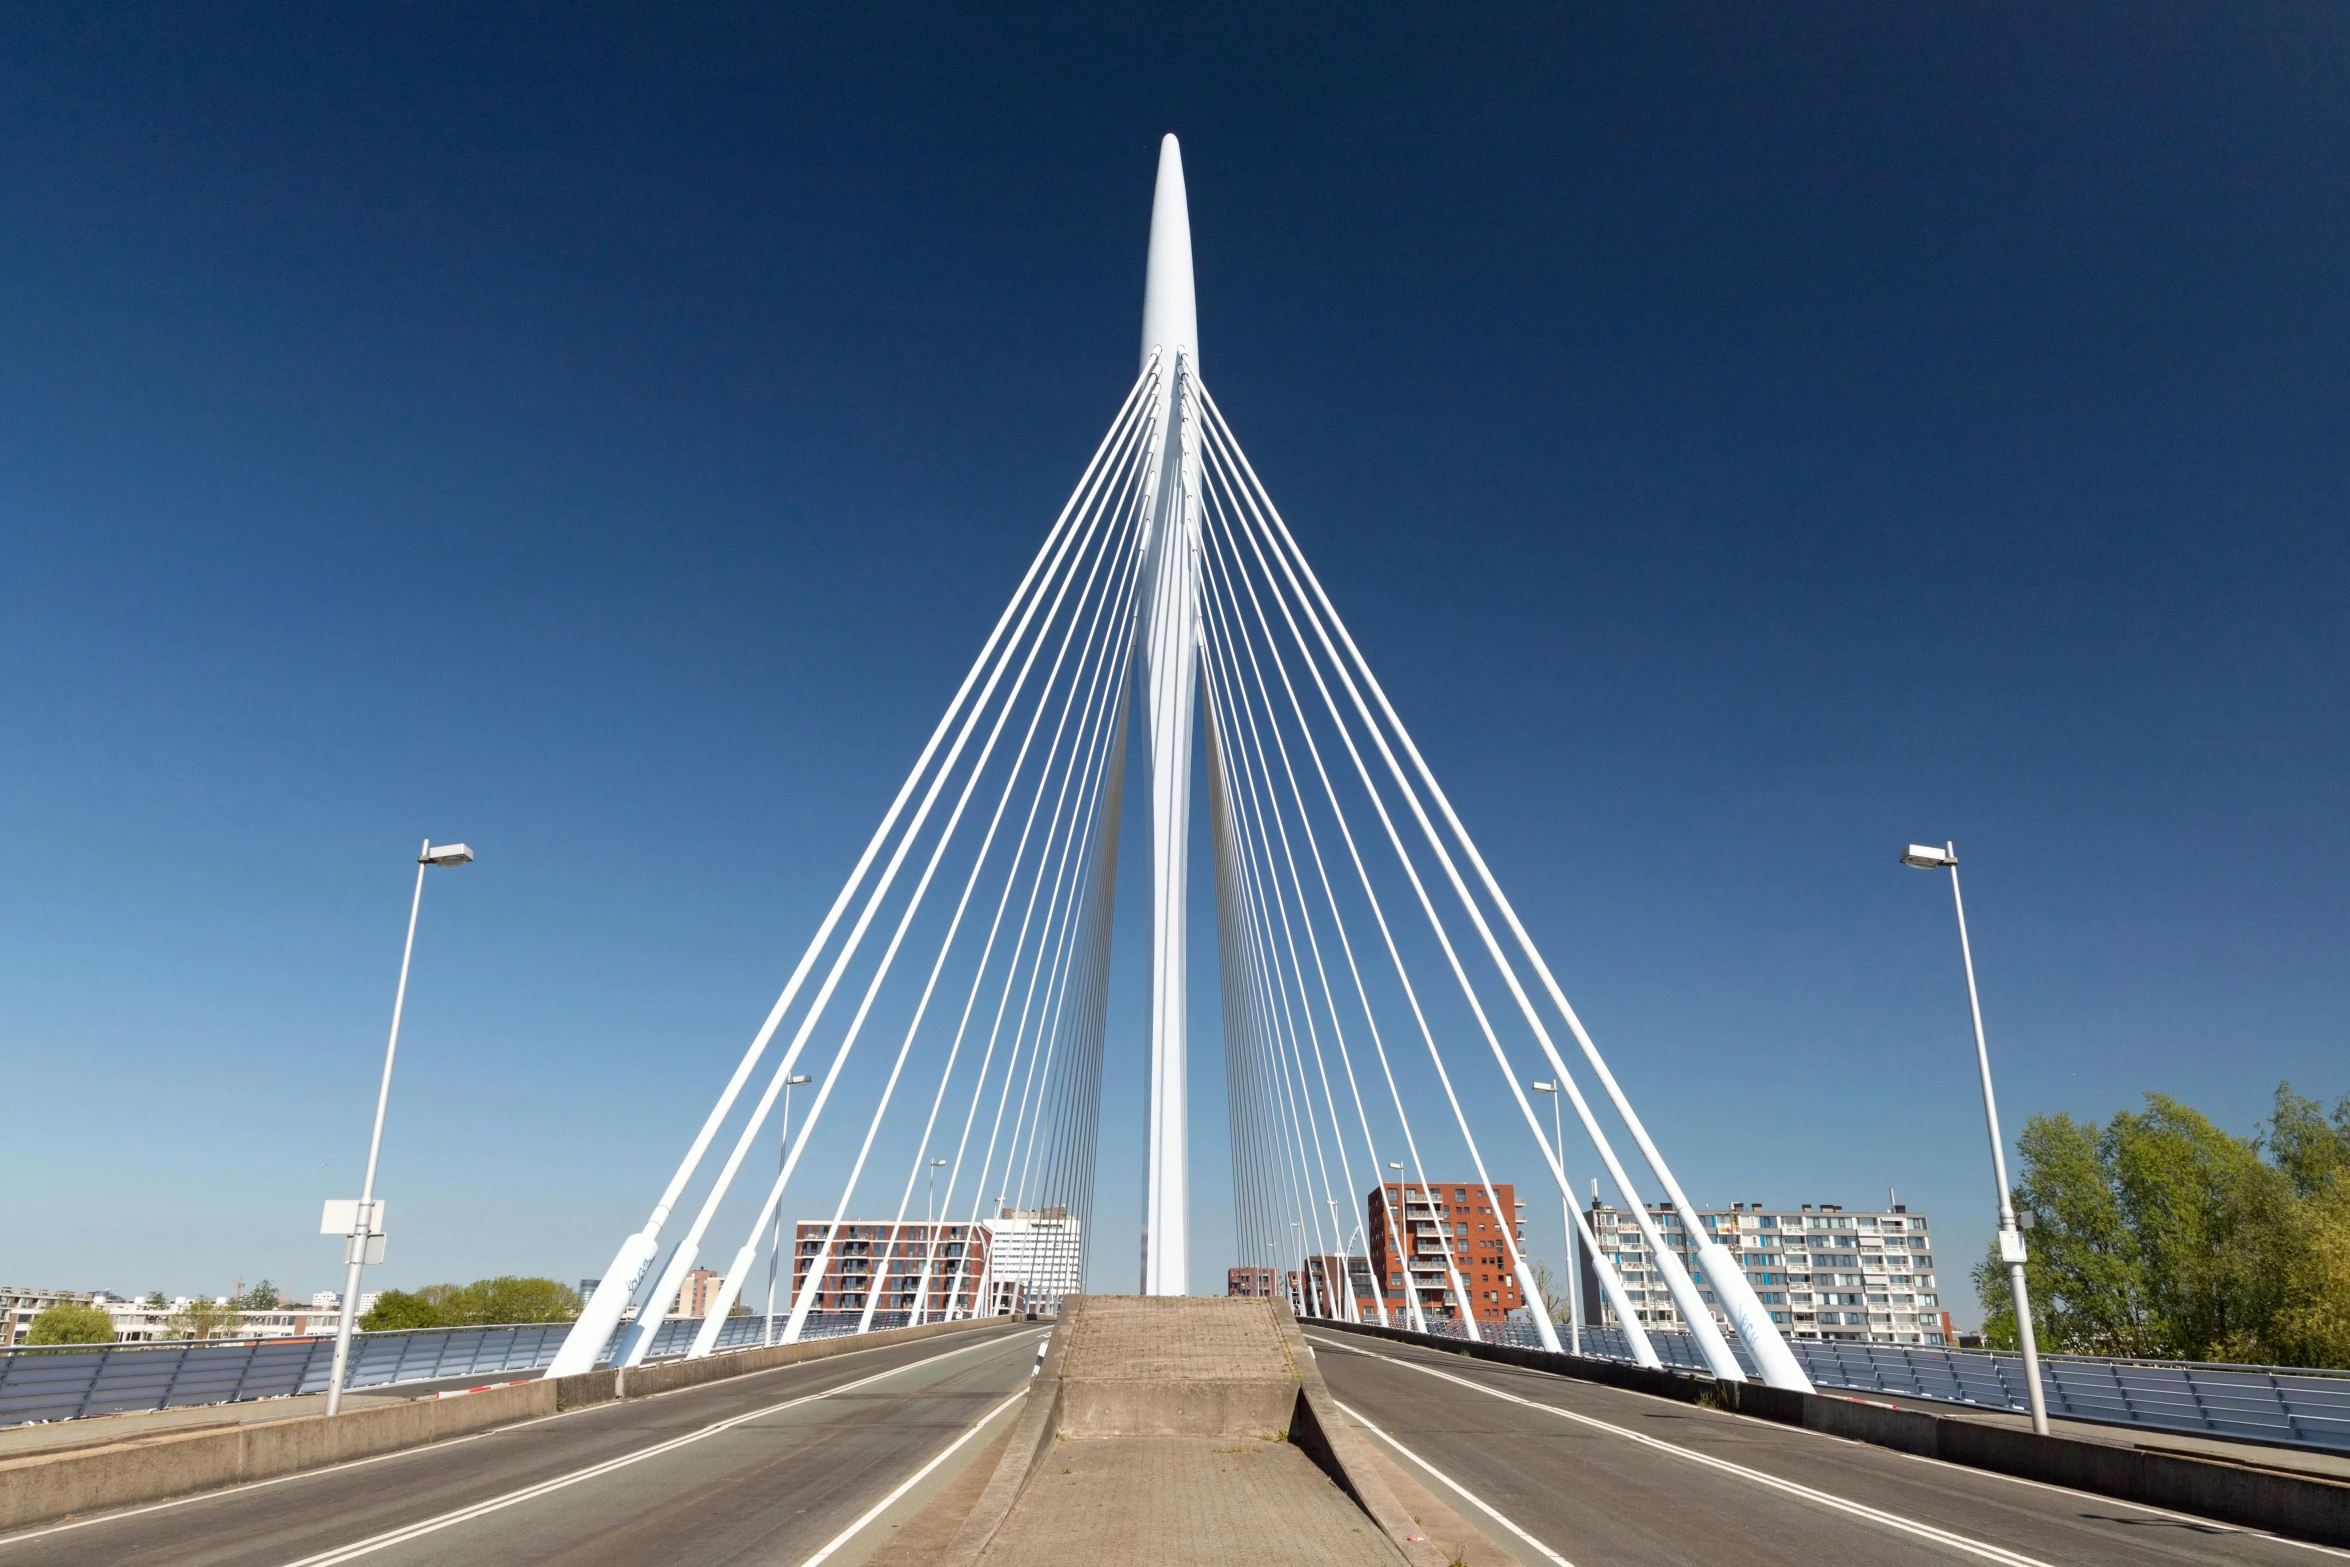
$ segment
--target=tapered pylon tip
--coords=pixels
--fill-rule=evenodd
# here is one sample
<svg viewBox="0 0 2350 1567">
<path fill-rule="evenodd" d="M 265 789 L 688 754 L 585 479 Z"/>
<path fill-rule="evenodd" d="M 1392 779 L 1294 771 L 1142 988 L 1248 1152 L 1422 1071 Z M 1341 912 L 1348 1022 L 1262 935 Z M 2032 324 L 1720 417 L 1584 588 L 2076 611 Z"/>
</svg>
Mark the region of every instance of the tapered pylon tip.
<svg viewBox="0 0 2350 1567">
<path fill-rule="evenodd" d="M 1195 298 L 1187 202 L 1180 146 L 1172 132 L 1161 141 L 1147 260 L 1141 358 L 1146 364 L 1155 348 L 1165 353 L 1169 372 L 1177 354 L 1189 359 L 1196 371 L 1198 354 Z"/>
</svg>

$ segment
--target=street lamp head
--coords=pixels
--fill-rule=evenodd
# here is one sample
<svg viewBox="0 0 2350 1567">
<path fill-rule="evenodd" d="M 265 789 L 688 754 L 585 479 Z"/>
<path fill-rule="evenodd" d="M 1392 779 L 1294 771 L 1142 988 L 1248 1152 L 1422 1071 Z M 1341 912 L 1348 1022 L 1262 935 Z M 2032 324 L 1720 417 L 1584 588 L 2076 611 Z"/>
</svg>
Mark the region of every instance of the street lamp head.
<svg viewBox="0 0 2350 1567">
<path fill-rule="evenodd" d="M 1388 1163 L 1387 1168 L 1394 1171 L 1400 1171 L 1404 1168 L 1403 1163 L 1398 1161 Z"/>
<path fill-rule="evenodd" d="M 1912 843 L 1900 858 L 1900 863 L 1917 868 L 1937 869 L 1954 867 L 1957 863 L 1955 854 L 1945 849 Z"/>
<path fill-rule="evenodd" d="M 462 843 L 433 846 L 428 844 L 419 856 L 419 863 L 448 868 L 459 866 L 472 861 L 475 857 L 470 848 Z"/>
<path fill-rule="evenodd" d="M 934 1169 L 944 1166 L 949 1162 L 942 1158 L 937 1158 L 930 1161 L 930 1167 Z"/>
<path fill-rule="evenodd" d="M 784 1086 L 803 1086 L 812 1082 L 812 1077 L 808 1074 L 793 1074 L 786 1077 Z"/>
<path fill-rule="evenodd" d="M 1536 1081 L 1531 1084 L 1532 1090 L 1537 1093 L 1548 1094 L 1554 1094 L 1558 1092 L 1557 1086 L 1554 1082 Z"/>
</svg>

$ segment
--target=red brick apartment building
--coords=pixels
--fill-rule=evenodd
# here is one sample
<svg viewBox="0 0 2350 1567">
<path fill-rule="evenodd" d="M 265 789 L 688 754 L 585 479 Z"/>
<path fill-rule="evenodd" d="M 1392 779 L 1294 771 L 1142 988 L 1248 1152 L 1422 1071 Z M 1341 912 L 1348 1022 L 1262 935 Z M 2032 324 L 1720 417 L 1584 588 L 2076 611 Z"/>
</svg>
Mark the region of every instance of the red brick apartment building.
<svg viewBox="0 0 2350 1567">
<path fill-rule="evenodd" d="M 1234 1267 L 1228 1269 L 1228 1296 L 1259 1298 L 1271 1298 L 1276 1292 L 1276 1270 L 1269 1268 Z"/>
<path fill-rule="evenodd" d="M 958 1316 L 990 1311 L 989 1233 L 988 1226 L 951 1223 L 844 1221 L 839 1227 L 813 1307 L 816 1311 L 862 1311 L 870 1295 L 877 1293 L 876 1311 L 913 1311 L 934 1229 L 937 1250 L 931 1258 L 926 1321 L 945 1314 L 952 1290 Z M 798 1222 L 791 1299 L 796 1299 L 830 1226 L 824 1221 Z"/>
<path fill-rule="evenodd" d="M 1408 1312 L 1410 1298 L 1416 1292 L 1423 1314 L 1452 1320 L 1461 1313 L 1444 1268 L 1447 1241 L 1477 1321 L 1498 1322 L 1510 1311 L 1526 1304 L 1511 1262 L 1508 1238 L 1514 1234 L 1523 1244 L 1523 1217 L 1511 1184 L 1495 1184 L 1501 1211 L 1497 1213 L 1482 1184 L 1470 1182 L 1420 1184 L 1391 1182 L 1366 1197 L 1370 1265 L 1391 1313 Z"/>
</svg>

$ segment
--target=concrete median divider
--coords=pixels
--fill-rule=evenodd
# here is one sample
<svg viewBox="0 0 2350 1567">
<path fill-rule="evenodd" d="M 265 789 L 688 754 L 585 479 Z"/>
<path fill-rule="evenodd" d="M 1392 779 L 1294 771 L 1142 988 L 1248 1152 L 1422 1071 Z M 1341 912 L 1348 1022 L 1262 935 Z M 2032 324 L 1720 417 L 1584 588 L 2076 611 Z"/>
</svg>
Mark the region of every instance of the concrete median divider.
<svg viewBox="0 0 2350 1567">
<path fill-rule="evenodd" d="M 1439 1567 L 1447 1558 L 1425 1541 L 1332 1401 L 1295 1319 L 1282 1302 L 1211 1297 L 1069 1297 L 1001 1458 L 953 1537 L 924 1567 L 972 1567 L 999 1562 L 1035 1567 L 1127 1559 L 1177 1563 L 1255 1560 L 1268 1550 L 1297 1562 Z"/>
<path fill-rule="evenodd" d="M 1808 1394 L 1751 1383 L 1720 1383 L 1700 1373 L 1661 1371 L 1507 1345 L 1475 1344 L 1375 1326 L 1316 1320 L 1313 1327 L 1445 1351 L 1471 1358 L 1553 1373 L 1789 1425 L 1937 1460 L 2238 1525 L 2318 1544 L 2350 1547 L 2350 1485 L 2312 1474 L 2294 1474 L 2250 1456 L 2240 1461 L 2053 1434 L 1831 1394 Z"/>
<path fill-rule="evenodd" d="M 706 1383 L 923 1339 L 1026 1325 L 1016 1318 L 981 1318 L 714 1355 L 698 1361 L 680 1361 L 495 1387 L 458 1396 L 426 1397 L 347 1410 L 333 1417 L 308 1415 L 182 1433 L 126 1434 L 120 1442 L 0 1461 L 0 1532 L 269 1479 L 436 1443 L 595 1404 L 653 1396 Z"/>
</svg>

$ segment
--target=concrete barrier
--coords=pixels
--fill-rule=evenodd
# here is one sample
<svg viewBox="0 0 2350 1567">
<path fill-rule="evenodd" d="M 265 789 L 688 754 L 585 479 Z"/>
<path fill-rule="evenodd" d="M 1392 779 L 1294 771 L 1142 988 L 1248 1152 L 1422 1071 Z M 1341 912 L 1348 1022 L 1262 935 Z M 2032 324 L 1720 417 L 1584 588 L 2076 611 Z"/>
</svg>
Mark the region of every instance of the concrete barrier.
<svg viewBox="0 0 2350 1567">
<path fill-rule="evenodd" d="M 1060 1435 L 1064 1369 L 1074 1315 L 1073 1301 L 1066 1299 L 1038 1370 L 1031 1380 L 1014 1431 L 996 1467 L 956 1533 L 940 1553 L 933 1567 L 971 1567 L 995 1536 Z"/>
<path fill-rule="evenodd" d="M 1334 1405 L 1306 1343 L 1285 1303 L 1269 1302 L 1280 1347 L 1279 1364 L 1258 1365 L 1256 1376 L 1162 1375 L 1146 1354 L 1140 1376 L 1134 1366 L 1105 1367 L 1102 1375 L 1086 1376 L 1087 1357 L 1077 1352 L 1086 1330 L 1086 1300 L 1069 1296 L 1005 1451 L 954 1538 L 925 1567 L 974 1567 L 1002 1531 L 1028 1487 L 1065 1439 L 1276 1437 L 1296 1447 L 1360 1510 L 1411 1567 L 1442 1567 L 1445 1557 L 1427 1542 L 1378 1472 L 1357 1434 Z"/>
<path fill-rule="evenodd" d="M 1759 1383 L 1720 1383 L 1702 1373 L 1662 1371 L 1508 1345 L 1477 1344 L 1370 1325 L 1316 1320 L 1315 1327 L 1425 1347 L 1717 1408 L 1937 1460 L 2171 1510 L 2326 1545 L 2350 1546 L 2350 1484 L 2217 1457 L 2207 1459 L 2101 1441 L 2035 1433 L 2018 1427 L 1901 1408 L 1850 1397 L 1775 1389 Z"/>
<path fill-rule="evenodd" d="M 410 1448 L 620 1398 L 637 1398 L 864 1350 L 952 1334 L 1026 1325 L 1016 1318 L 982 1318 L 716 1355 L 698 1360 L 540 1380 L 453 1397 L 423 1398 L 347 1410 L 336 1416 L 312 1415 L 125 1440 L 118 1443 L 0 1461 L 0 1531 L 266 1479 Z"/>
<path fill-rule="evenodd" d="M 551 1383 L 535 1382 L 444 1399 L 422 1399 L 350 1410 L 331 1419 L 322 1415 L 244 1424 L 185 1435 L 168 1435 L 51 1456 L 36 1454 L 0 1463 L 0 1529 L 8 1529 L 264 1479 L 412 1447 L 555 1413 L 557 1396 Z"/>
</svg>

